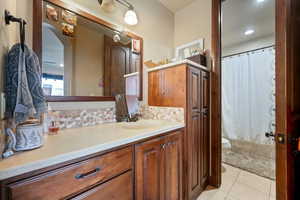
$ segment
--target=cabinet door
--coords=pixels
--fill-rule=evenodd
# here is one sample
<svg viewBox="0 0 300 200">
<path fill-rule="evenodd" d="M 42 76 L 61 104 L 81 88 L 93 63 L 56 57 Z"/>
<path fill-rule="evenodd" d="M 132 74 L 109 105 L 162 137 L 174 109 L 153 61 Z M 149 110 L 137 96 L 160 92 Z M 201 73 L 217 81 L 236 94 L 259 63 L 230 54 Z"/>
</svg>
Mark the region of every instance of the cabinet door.
<svg viewBox="0 0 300 200">
<path fill-rule="evenodd" d="M 107 37 L 105 37 L 105 59 L 104 57 L 105 63 L 104 75 L 105 80 L 104 85 L 104 90 L 105 96 L 115 96 L 116 94 L 120 94 L 125 93 L 125 82 L 124 75 L 128 72 L 130 71 L 130 60 L 131 56 L 130 49 L 128 46 L 124 46 L 123 44 L 114 42 L 111 38 Z"/>
<path fill-rule="evenodd" d="M 186 107 L 186 69 L 186 65 L 180 65 L 178 66 L 164 69 L 150 72 L 148 74 L 148 102 L 150 106 L 154 106 L 177 107 Z"/>
<path fill-rule="evenodd" d="M 141 61 L 140 58 L 141 57 L 140 54 L 137 54 L 132 52 L 131 55 L 130 66 L 129 70 L 130 68 L 130 71 L 126 71 L 126 74 L 134 73 L 135 72 L 139 72 L 140 70 Z"/>
<path fill-rule="evenodd" d="M 209 99 L 210 101 L 209 92 L 209 73 L 203 71 L 201 74 L 202 76 L 201 82 L 202 80 L 201 89 L 201 99 L 202 103 L 201 108 L 201 146 L 201 180 L 202 190 L 203 188 L 204 190 L 208 183 L 209 171 L 209 144 L 210 140 L 209 133 Z"/>
<path fill-rule="evenodd" d="M 161 195 L 161 191 L 164 191 L 163 184 L 160 184 L 164 181 L 163 179 L 164 175 L 162 174 L 164 165 L 161 159 L 162 155 L 162 151 L 161 150 L 164 144 L 164 138 L 159 138 L 157 139 L 151 140 L 147 142 L 136 145 L 135 151 L 136 155 L 136 177 L 135 175 L 136 183 L 136 200 L 164 200 Z"/>
<path fill-rule="evenodd" d="M 186 148 L 187 148 L 188 164 L 187 169 L 188 167 L 188 193 L 189 199 L 194 199 L 200 194 L 202 190 L 201 183 L 201 72 L 198 68 L 189 67 L 188 92 L 189 90 L 188 97 L 188 109 L 187 132 L 187 136 L 188 140 Z"/>
<path fill-rule="evenodd" d="M 165 178 L 164 183 L 165 187 L 164 194 L 164 200 L 181 200 L 182 198 L 182 150 L 181 152 L 182 147 L 181 132 L 177 132 L 166 137 L 165 140 L 165 148 L 163 148 L 163 158 L 165 165 L 165 171 L 164 175 Z"/>
</svg>

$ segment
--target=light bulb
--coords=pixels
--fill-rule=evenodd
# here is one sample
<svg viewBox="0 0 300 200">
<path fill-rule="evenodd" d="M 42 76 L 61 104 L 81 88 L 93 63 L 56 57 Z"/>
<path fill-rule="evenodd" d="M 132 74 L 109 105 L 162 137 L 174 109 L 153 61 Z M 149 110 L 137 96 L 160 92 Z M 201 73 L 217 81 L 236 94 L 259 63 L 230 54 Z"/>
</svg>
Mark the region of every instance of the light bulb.
<svg viewBox="0 0 300 200">
<path fill-rule="evenodd" d="M 130 9 L 125 13 L 124 19 L 125 23 L 127 23 L 129 25 L 136 25 L 138 22 L 137 16 L 134 10 Z"/>
<path fill-rule="evenodd" d="M 250 35 L 254 33 L 255 31 L 251 29 L 247 30 L 243 33 L 246 35 Z"/>
</svg>

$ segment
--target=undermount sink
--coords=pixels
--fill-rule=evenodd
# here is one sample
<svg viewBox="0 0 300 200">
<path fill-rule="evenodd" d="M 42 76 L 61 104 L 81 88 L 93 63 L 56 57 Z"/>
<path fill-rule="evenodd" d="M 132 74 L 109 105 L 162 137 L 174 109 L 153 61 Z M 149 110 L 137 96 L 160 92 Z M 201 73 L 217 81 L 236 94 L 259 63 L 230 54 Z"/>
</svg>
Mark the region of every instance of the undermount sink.
<svg viewBox="0 0 300 200">
<path fill-rule="evenodd" d="M 164 124 L 164 121 L 154 120 L 152 121 L 148 120 L 150 121 L 144 120 L 139 120 L 141 121 L 133 122 L 126 122 L 121 124 L 122 129 L 123 128 L 130 129 L 146 129 L 154 127 L 161 126 Z"/>
</svg>

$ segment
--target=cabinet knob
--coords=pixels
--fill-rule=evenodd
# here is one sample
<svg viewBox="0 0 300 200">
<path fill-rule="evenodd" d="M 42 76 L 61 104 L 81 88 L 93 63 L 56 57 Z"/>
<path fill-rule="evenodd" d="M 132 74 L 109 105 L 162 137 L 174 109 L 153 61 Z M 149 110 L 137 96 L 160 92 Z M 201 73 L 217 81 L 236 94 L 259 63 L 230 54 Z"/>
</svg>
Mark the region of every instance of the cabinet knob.
<svg viewBox="0 0 300 200">
<path fill-rule="evenodd" d="M 201 112 L 203 115 L 207 116 L 208 114 L 208 108 L 203 108 Z"/>
</svg>

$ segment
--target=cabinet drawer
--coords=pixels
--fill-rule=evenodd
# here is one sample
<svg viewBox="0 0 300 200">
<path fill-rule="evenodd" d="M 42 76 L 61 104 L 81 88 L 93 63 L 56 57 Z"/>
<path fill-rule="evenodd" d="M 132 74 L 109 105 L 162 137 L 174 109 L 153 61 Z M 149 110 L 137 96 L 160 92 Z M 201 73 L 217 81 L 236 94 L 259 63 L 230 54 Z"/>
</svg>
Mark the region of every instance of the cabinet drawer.
<svg viewBox="0 0 300 200">
<path fill-rule="evenodd" d="M 132 168 L 132 147 L 127 147 L 129 148 L 122 149 L 93 158 L 59 169 L 47 173 L 28 179 L 26 179 L 16 183 L 8 185 L 9 195 L 11 200 L 53 200 L 62 199 L 68 196 L 81 191 L 88 187 L 100 182 L 107 180 L 124 172 Z"/>
<path fill-rule="evenodd" d="M 133 198 L 133 189 L 132 172 L 130 171 L 126 173 L 94 188 L 76 197 L 71 199 L 72 200 L 132 200 Z"/>
</svg>

